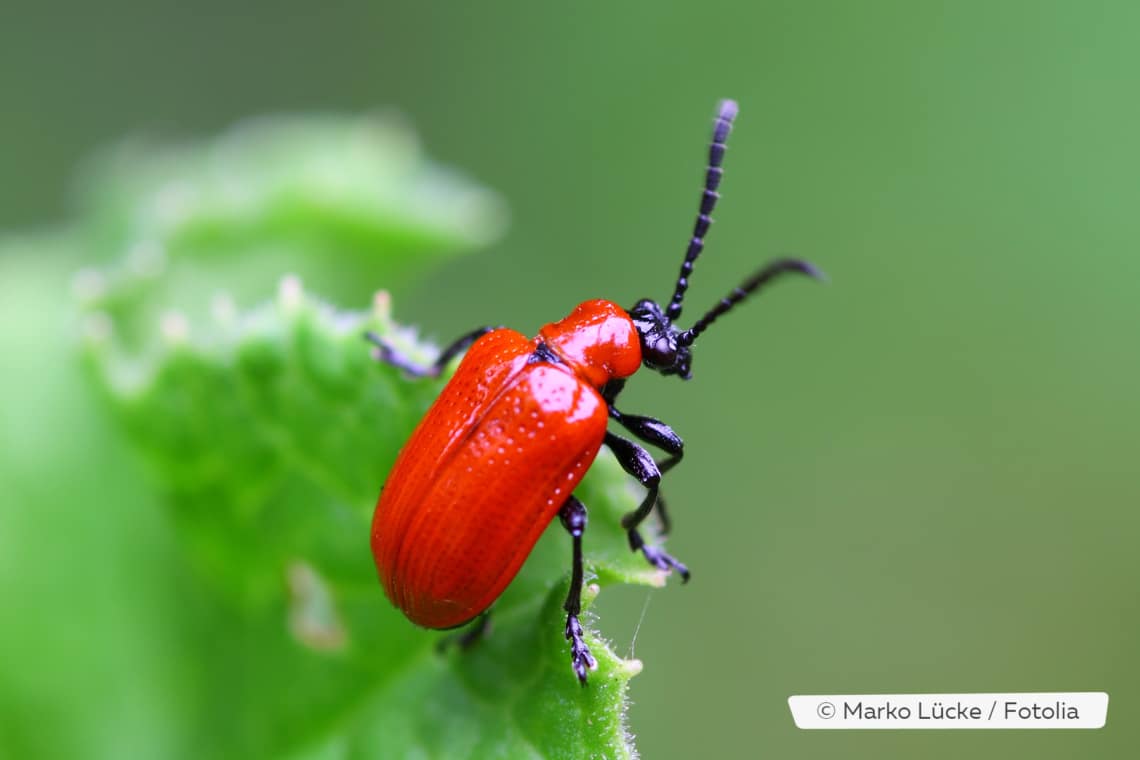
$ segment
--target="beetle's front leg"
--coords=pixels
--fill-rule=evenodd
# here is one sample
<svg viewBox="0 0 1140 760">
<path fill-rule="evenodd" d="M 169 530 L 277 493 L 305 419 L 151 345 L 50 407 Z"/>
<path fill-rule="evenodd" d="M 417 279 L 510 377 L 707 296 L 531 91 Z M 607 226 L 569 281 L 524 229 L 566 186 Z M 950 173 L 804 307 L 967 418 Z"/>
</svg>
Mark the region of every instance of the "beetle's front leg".
<svg viewBox="0 0 1140 760">
<path fill-rule="evenodd" d="M 616 397 L 624 390 L 626 379 L 618 379 L 609 382 L 600 391 L 608 407 L 609 416 L 640 440 L 660 448 L 670 455 L 666 460 L 656 463 L 660 474 L 668 472 L 682 460 L 684 452 L 684 442 L 668 425 L 652 417 L 626 414 L 615 408 Z M 658 492 L 656 507 L 662 526 L 662 535 L 667 535 L 671 529 L 671 523 L 663 496 Z"/>
<path fill-rule="evenodd" d="M 431 365 L 425 366 L 417 364 L 399 352 L 381 336 L 371 331 L 365 332 L 364 337 L 375 346 L 374 355 L 377 360 L 396 367 L 413 377 L 420 378 L 437 378 L 452 359 L 469 347 L 482 336 L 498 328 L 483 326 L 460 337 L 444 349 Z"/>
<path fill-rule="evenodd" d="M 565 637 L 570 643 L 572 667 L 580 682 L 585 685 L 587 681 L 587 671 L 596 669 L 597 663 L 584 641 L 583 630 L 579 620 L 584 570 L 582 551 L 582 537 L 587 521 L 587 512 L 585 506 L 572 494 L 560 509 L 559 516 L 562 524 L 572 537 L 573 556 L 570 589 L 563 607 L 567 614 Z"/>
<path fill-rule="evenodd" d="M 669 454 L 667 459 L 656 463 L 660 474 L 664 475 L 682 460 L 684 453 L 684 441 L 668 425 L 657 419 L 645 416 L 625 414 L 616 409 L 610 399 L 609 416 L 640 440 L 657 447 Z M 662 534 L 667 535 L 671 529 L 671 524 L 663 497 L 659 492 L 656 503 L 656 508 L 662 524 Z"/>
<path fill-rule="evenodd" d="M 685 565 L 659 548 L 647 545 L 637 528 L 658 502 L 661 473 L 650 453 L 636 443 L 607 432 L 604 441 L 614 453 L 618 461 L 626 472 L 635 477 L 647 490 L 646 496 L 637 509 L 623 517 L 622 525 L 627 531 L 631 550 L 636 551 L 640 550 L 650 563 L 662 570 L 676 570 L 681 576 L 683 581 L 688 581 L 690 573 Z"/>
</svg>

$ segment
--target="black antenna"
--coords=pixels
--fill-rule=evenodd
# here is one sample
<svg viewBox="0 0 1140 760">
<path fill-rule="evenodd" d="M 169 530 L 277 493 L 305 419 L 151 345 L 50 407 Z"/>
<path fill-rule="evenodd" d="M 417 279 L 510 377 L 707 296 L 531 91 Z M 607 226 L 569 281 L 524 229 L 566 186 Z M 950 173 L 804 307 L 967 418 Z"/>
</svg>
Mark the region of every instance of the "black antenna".
<svg viewBox="0 0 1140 760">
<path fill-rule="evenodd" d="M 677 338 L 678 346 L 687 347 L 717 319 L 764 285 L 786 273 L 796 273 L 806 275 L 819 280 L 826 280 L 825 275 L 808 262 L 795 259 L 779 259 L 769 263 L 743 282 L 702 317 L 690 328 L 680 333 Z"/>
<path fill-rule="evenodd" d="M 674 321 L 681 315 L 683 298 L 688 286 L 688 278 L 692 272 L 694 263 L 704 248 L 704 238 L 711 222 L 711 214 L 719 197 L 717 190 L 723 173 L 721 166 L 723 161 L 727 139 L 738 111 L 737 103 L 729 98 L 720 102 L 709 153 L 708 166 L 699 212 L 671 301 L 666 309 L 666 315 L 670 321 Z"/>
</svg>

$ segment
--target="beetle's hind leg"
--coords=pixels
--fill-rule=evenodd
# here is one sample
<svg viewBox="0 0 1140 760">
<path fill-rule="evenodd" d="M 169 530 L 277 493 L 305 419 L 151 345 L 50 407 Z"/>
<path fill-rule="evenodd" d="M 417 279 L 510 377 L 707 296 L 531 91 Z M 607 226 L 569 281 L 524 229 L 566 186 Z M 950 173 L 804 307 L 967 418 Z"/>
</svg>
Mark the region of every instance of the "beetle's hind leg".
<svg viewBox="0 0 1140 760">
<path fill-rule="evenodd" d="M 419 365 L 398 351 L 389 343 L 375 332 L 369 331 L 364 334 L 365 339 L 375 346 L 374 357 L 379 361 L 397 367 L 412 377 L 421 378 L 438 378 L 443 370 L 454 357 L 465 350 L 481 337 L 498 328 L 485 326 L 461 336 L 443 350 L 431 365 Z"/>
<path fill-rule="evenodd" d="M 623 517 L 622 525 L 627 531 L 630 546 L 632 551 L 640 551 L 652 565 L 664 571 L 676 570 L 686 583 L 690 577 L 690 572 L 686 566 L 660 548 L 646 544 L 638 528 L 656 505 L 663 518 L 663 523 L 668 527 L 668 521 L 659 500 L 660 469 L 648 451 L 636 443 L 607 432 L 605 441 L 625 471 L 636 478 L 647 490 L 646 496 L 637 509 Z M 673 461 L 665 463 L 669 468 L 681 459 L 676 455 Z"/>
<path fill-rule="evenodd" d="M 583 630 L 579 620 L 584 570 L 583 568 L 582 537 L 587 521 L 587 512 L 585 506 L 572 494 L 560 509 L 559 515 L 562 526 L 571 534 L 573 553 L 571 579 L 569 591 L 564 606 L 567 616 L 565 631 L 565 637 L 570 643 L 572 667 L 580 682 L 585 685 L 587 681 L 587 671 L 596 669 L 597 663 L 584 641 Z"/>
<path fill-rule="evenodd" d="M 466 651 L 486 637 L 491 629 L 491 610 L 487 609 L 473 620 L 439 639 L 436 644 L 436 651 L 441 653 L 453 645 L 462 651 Z"/>
</svg>

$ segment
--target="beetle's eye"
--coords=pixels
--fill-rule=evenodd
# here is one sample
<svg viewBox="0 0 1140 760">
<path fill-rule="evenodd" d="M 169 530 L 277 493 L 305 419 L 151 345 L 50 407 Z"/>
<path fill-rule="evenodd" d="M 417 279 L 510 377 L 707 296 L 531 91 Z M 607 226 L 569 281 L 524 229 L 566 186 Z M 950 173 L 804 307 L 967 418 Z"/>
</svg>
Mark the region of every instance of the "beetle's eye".
<svg viewBox="0 0 1140 760">
<path fill-rule="evenodd" d="M 667 338 L 663 337 L 645 345 L 643 353 L 643 358 L 646 363 L 655 368 L 667 368 L 672 366 L 676 360 L 676 349 Z"/>
</svg>

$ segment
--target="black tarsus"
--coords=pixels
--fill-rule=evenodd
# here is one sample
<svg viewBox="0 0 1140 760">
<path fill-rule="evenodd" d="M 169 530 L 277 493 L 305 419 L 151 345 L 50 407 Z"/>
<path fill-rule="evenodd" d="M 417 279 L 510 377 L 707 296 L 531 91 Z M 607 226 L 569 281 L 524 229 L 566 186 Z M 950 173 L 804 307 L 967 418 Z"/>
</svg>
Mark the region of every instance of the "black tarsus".
<svg viewBox="0 0 1140 760">
<path fill-rule="evenodd" d="M 400 369 L 410 376 L 418 378 L 437 378 L 450 361 L 484 335 L 498 328 L 485 325 L 461 336 L 443 350 L 432 364 L 425 367 L 417 364 L 400 353 L 383 338 L 371 330 L 364 334 L 365 339 L 374 344 L 376 348 L 374 355 L 376 359 Z"/>
<path fill-rule="evenodd" d="M 704 188 L 699 209 L 694 228 L 676 284 L 674 293 L 665 314 L 673 322 L 682 314 L 682 303 L 695 262 L 702 252 L 705 238 L 712 220 L 711 215 L 719 198 L 718 188 L 723 174 L 722 165 L 728 137 L 738 110 L 736 101 L 726 99 L 720 102 L 710 147 Z"/>
<path fill-rule="evenodd" d="M 719 318 L 760 288 L 783 274 L 794 273 L 805 275 L 820 280 L 826 279 L 822 272 L 808 262 L 797 259 L 778 259 L 767 264 L 744 281 L 704 315 L 690 328 L 680 333 L 677 338 L 678 345 L 684 347 L 690 346 L 698 336 Z"/>
<path fill-rule="evenodd" d="M 560 509 L 559 515 L 562 525 L 572 537 L 572 569 L 570 587 L 564 606 L 567 617 L 565 629 L 565 637 L 570 643 L 572 668 L 582 685 L 586 685 L 588 671 L 596 669 L 597 663 L 584 640 L 583 630 L 579 620 L 584 572 L 582 546 L 582 538 L 587 522 L 587 510 L 580 500 L 571 495 Z"/>
</svg>

